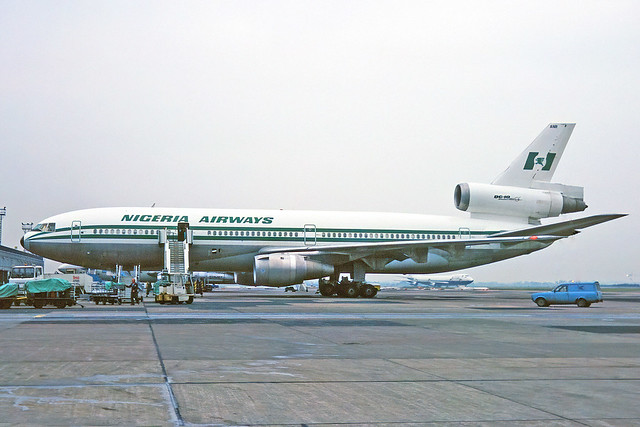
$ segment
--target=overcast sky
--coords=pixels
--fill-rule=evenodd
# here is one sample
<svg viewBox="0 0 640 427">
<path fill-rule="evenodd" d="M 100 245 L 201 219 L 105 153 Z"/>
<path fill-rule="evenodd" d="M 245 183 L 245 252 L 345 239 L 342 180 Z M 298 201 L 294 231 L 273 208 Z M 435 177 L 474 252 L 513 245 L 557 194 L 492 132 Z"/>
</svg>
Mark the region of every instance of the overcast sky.
<svg viewBox="0 0 640 427">
<path fill-rule="evenodd" d="M 1 154 L 0 207 L 7 206 L 1 244 L 12 247 L 20 244 L 21 222 L 37 222 L 46 217 L 75 209 L 109 206 L 141 206 L 347 210 L 428 213 L 465 217 L 453 206 L 453 189 L 458 182 L 491 182 L 551 121 L 578 123 L 553 181 L 585 187 L 586 214 L 628 212 L 630 217 L 597 226 L 532 255 L 469 270 L 477 281 L 570 280 L 623 281 L 632 273 L 640 281 L 640 199 L 638 190 L 640 85 L 640 3 L 636 1 L 266 1 L 0 1 L 0 134 Z"/>
</svg>

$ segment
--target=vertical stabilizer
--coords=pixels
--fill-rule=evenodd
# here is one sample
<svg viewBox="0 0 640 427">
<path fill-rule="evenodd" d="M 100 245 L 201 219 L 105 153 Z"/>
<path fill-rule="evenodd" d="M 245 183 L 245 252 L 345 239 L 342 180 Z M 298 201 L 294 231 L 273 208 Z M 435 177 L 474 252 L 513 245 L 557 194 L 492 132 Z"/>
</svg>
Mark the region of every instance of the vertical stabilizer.
<svg viewBox="0 0 640 427">
<path fill-rule="evenodd" d="M 534 182 L 550 182 L 574 128 L 576 123 L 550 123 L 538 136 L 491 184 L 528 188 L 535 187 Z"/>
</svg>

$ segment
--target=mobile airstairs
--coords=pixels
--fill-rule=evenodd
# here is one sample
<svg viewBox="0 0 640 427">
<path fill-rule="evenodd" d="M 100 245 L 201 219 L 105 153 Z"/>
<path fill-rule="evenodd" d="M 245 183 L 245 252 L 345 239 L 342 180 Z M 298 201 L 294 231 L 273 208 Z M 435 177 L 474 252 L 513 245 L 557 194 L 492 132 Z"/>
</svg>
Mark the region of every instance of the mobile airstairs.
<svg viewBox="0 0 640 427">
<path fill-rule="evenodd" d="M 189 249 L 193 242 L 193 233 L 188 223 L 179 222 L 176 230 L 166 228 L 159 233 L 159 244 L 164 246 L 164 268 L 158 280 L 154 285 L 154 289 L 155 301 L 161 304 L 174 304 L 183 303 L 192 304 L 194 297 L 194 288 L 189 271 Z"/>
</svg>

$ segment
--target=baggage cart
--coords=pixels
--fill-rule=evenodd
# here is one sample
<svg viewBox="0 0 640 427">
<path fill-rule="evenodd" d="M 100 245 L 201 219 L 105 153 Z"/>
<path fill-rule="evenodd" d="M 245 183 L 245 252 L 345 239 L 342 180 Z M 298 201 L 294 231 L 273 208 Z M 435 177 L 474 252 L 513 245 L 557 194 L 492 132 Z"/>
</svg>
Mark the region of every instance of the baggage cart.
<svg viewBox="0 0 640 427">
<path fill-rule="evenodd" d="M 91 289 L 91 294 L 89 298 L 92 301 L 97 305 L 101 303 L 104 305 L 109 304 L 117 304 L 119 305 L 123 303 L 125 285 L 123 284 L 112 282 L 93 282 Z"/>
<path fill-rule="evenodd" d="M 59 309 L 74 305 L 77 303 L 74 287 L 67 280 L 54 278 L 36 280 L 30 281 L 26 283 L 26 305 L 31 305 L 38 309 L 42 308 L 47 305 L 53 305 Z"/>
</svg>

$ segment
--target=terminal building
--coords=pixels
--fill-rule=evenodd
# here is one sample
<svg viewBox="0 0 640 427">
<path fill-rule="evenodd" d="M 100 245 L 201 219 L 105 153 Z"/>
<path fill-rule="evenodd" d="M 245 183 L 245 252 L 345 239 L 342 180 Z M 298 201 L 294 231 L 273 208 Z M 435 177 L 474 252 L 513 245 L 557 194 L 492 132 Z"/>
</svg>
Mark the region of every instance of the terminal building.
<svg viewBox="0 0 640 427">
<path fill-rule="evenodd" d="M 12 267 L 19 265 L 31 265 L 44 267 L 44 259 L 41 257 L 30 253 L 9 248 L 4 246 L 0 246 L 0 284 L 7 282 L 9 273 Z"/>
</svg>

